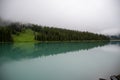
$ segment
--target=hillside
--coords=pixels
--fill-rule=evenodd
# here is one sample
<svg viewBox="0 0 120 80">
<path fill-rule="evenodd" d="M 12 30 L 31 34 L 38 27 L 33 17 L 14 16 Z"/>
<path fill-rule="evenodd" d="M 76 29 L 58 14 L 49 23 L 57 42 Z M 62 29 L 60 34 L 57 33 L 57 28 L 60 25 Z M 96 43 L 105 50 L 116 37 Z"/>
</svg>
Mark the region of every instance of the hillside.
<svg viewBox="0 0 120 80">
<path fill-rule="evenodd" d="M 89 32 L 85 32 L 70 30 L 58 28 L 44 26 L 31 24 L 28 25 L 28 24 L 13 23 L 7 26 L 1 26 L 0 29 L 0 42 L 27 42 L 42 41 L 77 41 L 92 40 L 108 40 L 110 39 L 106 36 L 100 34 L 96 34 Z"/>
<path fill-rule="evenodd" d="M 34 39 L 34 35 L 32 30 L 31 29 L 26 29 L 24 32 L 20 32 L 19 35 L 13 35 L 13 41 L 18 42 L 27 42 L 25 41 L 31 42 L 36 41 Z"/>
</svg>

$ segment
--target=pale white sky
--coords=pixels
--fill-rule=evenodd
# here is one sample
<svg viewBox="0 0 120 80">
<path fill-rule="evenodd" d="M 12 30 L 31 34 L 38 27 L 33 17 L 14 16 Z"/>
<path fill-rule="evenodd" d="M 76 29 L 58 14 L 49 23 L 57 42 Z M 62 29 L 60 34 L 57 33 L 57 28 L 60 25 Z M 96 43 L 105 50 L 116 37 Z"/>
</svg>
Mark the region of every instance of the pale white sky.
<svg viewBox="0 0 120 80">
<path fill-rule="evenodd" d="M 109 34 L 116 34 L 120 33 L 120 0 L 0 0 L 0 16 L 4 19 L 14 21 L 29 23 L 41 24 L 42 25 L 50 26 L 62 28 L 77 30 L 82 31 L 88 31 L 96 33 Z"/>
</svg>

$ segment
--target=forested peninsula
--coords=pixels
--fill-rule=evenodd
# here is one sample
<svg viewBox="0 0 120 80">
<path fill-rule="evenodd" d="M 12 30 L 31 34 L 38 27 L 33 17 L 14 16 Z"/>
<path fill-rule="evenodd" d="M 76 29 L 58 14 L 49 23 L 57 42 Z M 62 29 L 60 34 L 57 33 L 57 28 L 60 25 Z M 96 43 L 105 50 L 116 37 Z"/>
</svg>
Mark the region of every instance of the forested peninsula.
<svg viewBox="0 0 120 80">
<path fill-rule="evenodd" d="M 109 37 L 105 36 L 106 35 L 92 33 L 90 32 L 78 31 L 65 29 L 52 27 L 44 26 L 33 24 L 27 24 L 15 23 L 11 23 L 11 24 L 0 26 L 0 42 L 27 42 L 42 41 L 81 41 L 96 40 L 109 40 Z"/>
</svg>

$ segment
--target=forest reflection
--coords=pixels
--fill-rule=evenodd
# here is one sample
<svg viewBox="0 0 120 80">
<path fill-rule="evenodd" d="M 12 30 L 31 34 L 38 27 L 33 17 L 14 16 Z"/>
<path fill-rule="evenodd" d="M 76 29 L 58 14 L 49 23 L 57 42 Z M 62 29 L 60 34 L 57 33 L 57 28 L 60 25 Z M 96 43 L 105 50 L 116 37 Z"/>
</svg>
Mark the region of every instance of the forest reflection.
<svg viewBox="0 0 120 80">
<path fill-rule="evenodd" d="M 5 58 L 15 59 L 28 58 L 40 57 L 45 56 L 54 55 L 58 54 L 65 53 L 73 51 L 82 50 L 88 50 L 92 48 L 103 46 L 109 43 L 110 42 L 53 42 L 49 43 L 1 43 L 0 46 L 0 58 L 4 57 Z"/>
</svg>

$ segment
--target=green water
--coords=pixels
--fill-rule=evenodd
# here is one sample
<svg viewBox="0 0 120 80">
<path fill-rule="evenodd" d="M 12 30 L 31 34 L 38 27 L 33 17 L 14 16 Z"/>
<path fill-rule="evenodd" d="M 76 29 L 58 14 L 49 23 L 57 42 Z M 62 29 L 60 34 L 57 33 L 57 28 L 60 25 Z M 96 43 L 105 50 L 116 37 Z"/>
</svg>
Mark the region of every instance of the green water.
<svg viewBox="0 0 120 80">
<path fill-rule="evenodd" d="M 56 42 L 50 43 L 0 43 L 0 80 L 99 80 L 99 78 L 104 78 L 108 79 L 111 75 L 116 75 L 120 74 L 120 42 Z"/>
</svg>

